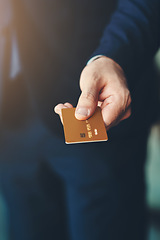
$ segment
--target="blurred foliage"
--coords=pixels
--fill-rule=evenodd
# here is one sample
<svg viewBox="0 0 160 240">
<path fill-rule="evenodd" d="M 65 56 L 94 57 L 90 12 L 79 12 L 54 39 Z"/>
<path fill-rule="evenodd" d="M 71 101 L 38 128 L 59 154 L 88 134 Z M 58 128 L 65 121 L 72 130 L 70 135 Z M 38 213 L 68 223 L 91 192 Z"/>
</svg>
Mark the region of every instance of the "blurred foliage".
<svg viewBox="0 0 160 240">
<path fill-rule="evenodd" d="M 148 141 L 148 150 L 147 155 L 146 172 L 147 192 L 147 202 L 149 207 L 153 209 L 157 209 L 160 210 L 160 119 L 158 123 L 157 123 L 152 127 Z M 159 94 L 160 92 L 160 50 L 156 53 L 155 59 L 155 63 L 159 78 L 158 80 L 159 82 Z M 159 117 L 160 115 L 160 108 L 156 110 L 159 111 Z"/>
<path fill-rule="evenodd" d="M 147 202 L 150 208 L 155 209 L 157 209 L 157 207 L 160 211 L 160 123 L 152 127 L 150 136 L 148 142 L 148 151 L 147 155 L 146 172 L 147 192 Z"/>
<path fill-rule="evenodd" d="M 9 240 L 8 231 L 9 233 L 8 228 L 8 217 L 6 204 L 2 196 L 1 191 L 0 193 L 0 240 Z"/>
<path fill-rule="evenodd" d="M 159 73 L 160 75 L 160 48 L 155 57 L 155 63 L 157 67 Z"/>
</svg>

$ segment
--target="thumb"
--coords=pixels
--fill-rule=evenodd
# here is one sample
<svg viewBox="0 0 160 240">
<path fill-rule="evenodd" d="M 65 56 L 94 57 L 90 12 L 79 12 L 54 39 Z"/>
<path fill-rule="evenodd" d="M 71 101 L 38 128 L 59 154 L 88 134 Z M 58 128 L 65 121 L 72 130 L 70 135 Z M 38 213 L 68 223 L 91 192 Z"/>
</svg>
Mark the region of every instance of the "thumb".
<svg viewBox="0 0 160 240">
<path fill-rule="evenodd" d="M 94 88 L 85 88 L 82 92 L 79 98 L 75 113 L 75 117 L 79 120 L 85 120 L 92 116 L 97 106 L 98 102 L 99 89 L 94 86 Z"/>
</svg>

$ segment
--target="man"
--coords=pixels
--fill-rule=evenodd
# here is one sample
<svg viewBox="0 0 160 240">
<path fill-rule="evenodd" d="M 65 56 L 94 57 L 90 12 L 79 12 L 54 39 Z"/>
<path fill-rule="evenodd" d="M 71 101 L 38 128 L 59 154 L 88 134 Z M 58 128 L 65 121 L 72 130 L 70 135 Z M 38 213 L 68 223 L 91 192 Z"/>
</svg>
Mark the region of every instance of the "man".
<svg viewBox="0 0 160 240">
<path fill-rule="evenodd" d="M 118 2 L 118 7 L 105 31 L 100 45 L 93 55 L 106 24 L 109 20 L 110 15 L 116 6 L 116 2 L 104 1 L 95 1 L 91 3 L 87 1 L 48 1 L 11 0 L 13 16 L 11 27 L 15 31 L 21 67 L 22 85 L 28 93 L 21 96 L 28 100 L 27 112 L 19 130 L 18 148 L 15 139 L 12 143 L 14 147 L 7 145 L 3 149 L 1 171 L 3 182 L 2 187 L 11 215 L 12 239 L 71 239 L 75 240 L 120 239 L 144 239 L 145 231 L 144 180 L 143 169 L 145 157 L 148 131 L 157 111 L 156 106 L 157 100 L 155 92 L 155 83 L 150 81 L 153 76 L 151 59 L 159 45 L 158 25 L 159 21 L 159 2 L 155 0 L 151 2 L 146 0 L 136 1 L 126 0 Z M 104 55 L 89 63 L 84 69 L 81 76 L 81 86 L 82 94 L 79 100 L 76 117 L 83 120 L 93 114 L 98 101 L 102 108 L 103 117 L 109 132 L 109 141 L 105 143 L 65 146 L 59 122 L 52 113 L 53 106 L 58 102 L 67 100 L 75 106 L 77 96 L 79 95 L 78 80 L 81 70 L 90 57 L 99 55 Z M 2 126 L 16 128 L 4 112 Z M 72 107 L 69 103 L 57 106 L 56 110 L 59 114 L 62 107 Z M 12 130 L 9 139 L 14 139 L 17 132 Z M 128 119 L 130 113 L 131 97 L 132 99 L 132 116 Z M 111 128 L 123 119 L 127 119 L 115 127 Z M 6 139 L 6 132 L 2 138 L 2 144 Z M 24 136 L 24 129 L 28 131 Z M 14 155 L 10 155 L 12 148 Z"/>
<path fill-rule="evenodd" d="M 156 100 L 153 107 L 149 106 L 154 97 L 154 93 L 148 89 L 153 89 L 153 82 L 151 82 L 152 74 L 148 79 L 141 75 L 149 66 L 154 55 L 160 44 L 160 32 L 158 28 L 160 21 L 159 10 L 160 12 L 160 3 L 157 1 L 152 2 L 148 1 L 119 1 L 117 9 L 112 17 L 111 21 L 105 30 L 99 46 L 93 55 L 94 57 L 83 70 L 81 75 L 80 82 L 81 94 L 76 108 L 75 117 L 80 120 L 84 120 L 90 117 L 94 112 L 97 105 L 101 106 L 103 119 L 108 130 L 130 116 L 131 112 L 131 96 L 132 94 L 133 103 L 132 107 L 133 115 L 126 123 L 123 123 L 110 132 L 110 137 L 113 137 L 111 145 L 117 141 L 128 139 L 132 144 L 128 150 L 126 145 L 120 147 L 124 157 L 114 156 L 115 157 L 121 161 L 127 157 L 129 162 L 131 159 L 131 155 L 135 151 L 137 151 L 135 158 L 142 163 L 145 156 L 142 152 L 135 148 L 134 142 L 138 141 L 137 136 L 141 138 L 140 142 L 142 150 L 145 145 L 145 141 L 150 123 L 158 110 Z M 64 104 L 60 104 L 55 107 L 55 112 L 61 116 L 61 108 L 73 108 L 69 102 Z M 127 229 L 118 236 L 120 229 L 117 235 L 109 235 L 109 239 L 126 239 Z M 144 237 L 136 235 L 134 230 L 130 230 L 131 237 L 128 233 L 128 239 L 143 239 Z M 132 221 L 133 215 L 128 214 L 128 221 Z M 141 192 L 136 201 L 140 201 L 140 196 L 143 191 L 143 186 Z M 129 211 L 136 206 L 133 203 Z M 125 74 L 126 74 L 129 87 L 127 85 Z M 106 150 L 106 161 L 108 160 L 107 156 L 108 152 Z M 136 171 L 142 171 L 142 166 Z M 153 116 L 150 112 L 151 107 L 153 111 Z M 140 208 L 140 204 L 137 204 L 136 208 Z M 137 177 L 135 172 L 133 179 Z M 135 236 L 131 235 L 134 231 Z M 107 232 L 104 236 L 108 237 Z M 123 152 L 123 148 L 127 150 Z M 121 216 L 123 220 L 123 212 Z M 144 222 L 144 218 L 140 220 Z M 129 171 L 126 166 L 126 171 Z M 142 183 L 139 178 L 139 183 Z M 152 117 L 149 117 L 150 113 Z"/>
</svg>

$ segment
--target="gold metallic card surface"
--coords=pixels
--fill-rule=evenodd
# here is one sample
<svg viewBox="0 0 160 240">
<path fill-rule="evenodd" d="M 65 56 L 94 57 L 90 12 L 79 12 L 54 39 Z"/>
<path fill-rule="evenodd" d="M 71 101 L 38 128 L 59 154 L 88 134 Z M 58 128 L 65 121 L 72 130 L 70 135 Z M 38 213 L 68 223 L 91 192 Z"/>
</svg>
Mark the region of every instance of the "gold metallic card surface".
<svg viewBox="0 0 160 240">
<path fill-rule="evenodd" d="M 105 126 L 102 118 L 101 111 L 100 107 L 97 107 L 95 112 L 94 115 L 87 120 L 77 120 L 75 117 L 75 108 L 70 108 L 62 109 L 62 114 L 63 124 L 65 136 L 65 141 L 67 144 L 76 143 L 94 142 L 107 141 L 108 139 Z"/>
</svg>

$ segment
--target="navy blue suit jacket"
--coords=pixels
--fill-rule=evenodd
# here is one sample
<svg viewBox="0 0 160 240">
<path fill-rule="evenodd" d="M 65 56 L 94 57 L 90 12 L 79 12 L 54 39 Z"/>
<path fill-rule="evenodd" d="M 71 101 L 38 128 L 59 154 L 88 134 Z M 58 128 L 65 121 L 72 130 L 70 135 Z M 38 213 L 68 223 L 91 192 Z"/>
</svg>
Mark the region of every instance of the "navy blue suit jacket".
<svg viewBox="0 0 160 240">
<path fill-rule="evenodd" d="M 113 15 L 111 20 L 109 24 L 106 28 L 102 37 L 101 42 L 94 54 L 103 54 L 113 59 L 120 64 L 126 73 L 132 73 L 135 71 L 142 71 L 146 68 L 147 64 L 153 57 L 160 45 L 160 0 L 119 0 L 117 9 Z"/>
</svg>

